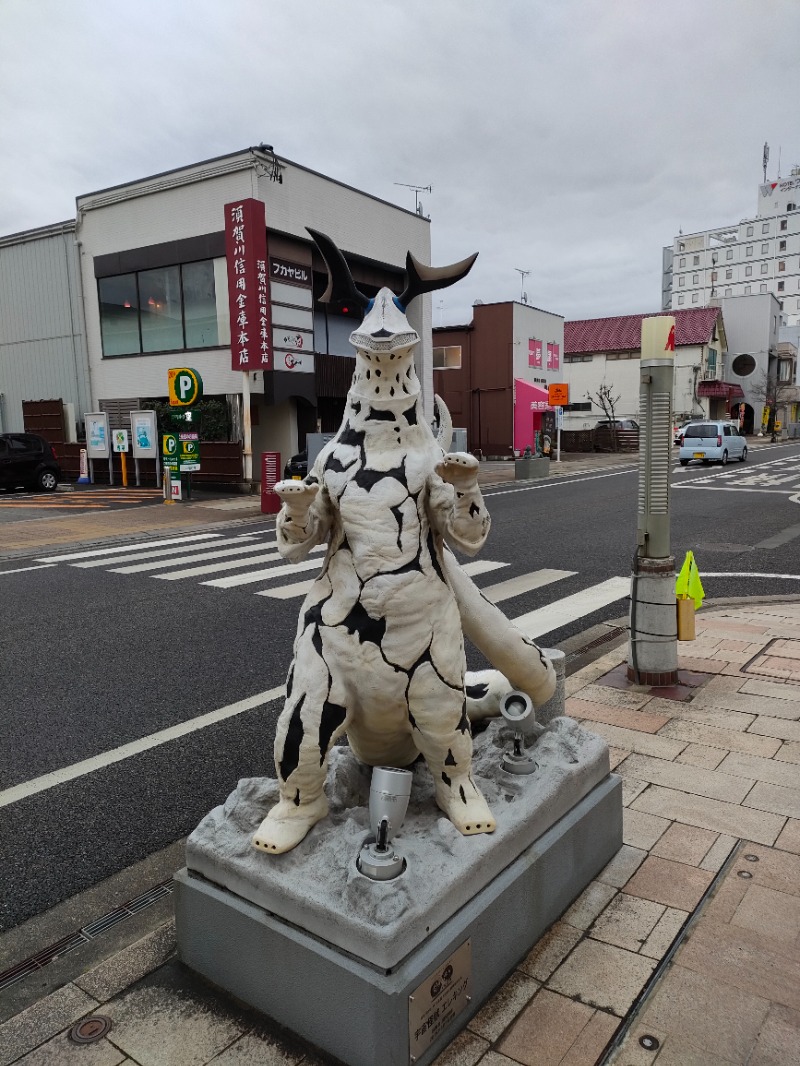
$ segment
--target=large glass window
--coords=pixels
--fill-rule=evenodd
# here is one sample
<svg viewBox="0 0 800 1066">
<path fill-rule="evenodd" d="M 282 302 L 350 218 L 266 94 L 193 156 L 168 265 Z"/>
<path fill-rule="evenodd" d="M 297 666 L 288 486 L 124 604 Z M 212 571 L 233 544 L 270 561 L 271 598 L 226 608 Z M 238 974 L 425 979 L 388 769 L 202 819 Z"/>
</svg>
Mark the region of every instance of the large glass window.
<svg viewBox="0 0 800 1066">
<path fill-rule="evenodd" d="M 99 293 L 101 328 L 104 355 L 110 356 L 132 354 L 141 352 L 139 329 L 138 299 L 135 273 L 99 279 Z"/>
<path fill-rule="evenodd" d="M 213 260 L 182 265 L 183 287 L 183 300 L 187 348 L 215 346 L 219 344 L 216 304 L 216 298 Z"/>
<path fill-rule="evenodd" d="M 175 266 L 139 272 L 140 314 L 143 352 L 171 351 L 184 348 L 180 284 L 180 268 Z"/>
<path fill-rule="evenodd" d="M 104 357 L 219 346 L 229 340 L 220 336 L 222 326 L 217 302 L 215 261 L 211 260 L 195 262 L 98 279 L 101 330 Z"/>
</svg>

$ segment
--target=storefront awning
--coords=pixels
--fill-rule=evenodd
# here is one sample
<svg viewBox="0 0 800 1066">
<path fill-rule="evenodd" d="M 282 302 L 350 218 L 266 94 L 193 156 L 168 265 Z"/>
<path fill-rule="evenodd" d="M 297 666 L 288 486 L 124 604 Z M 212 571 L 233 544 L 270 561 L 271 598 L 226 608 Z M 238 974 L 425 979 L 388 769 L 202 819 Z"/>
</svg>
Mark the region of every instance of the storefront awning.
<svg viewBox="0 0 800 1066">
<path fill-rule="evenodd" d="M 744 392 L 738 384 L 724 382 L 716 380 L 710 381 L 702 381 L 698 383 L 697 389 L 698 397 L 719 398 L 729 400 L 744 398 Z"/>
</svg>

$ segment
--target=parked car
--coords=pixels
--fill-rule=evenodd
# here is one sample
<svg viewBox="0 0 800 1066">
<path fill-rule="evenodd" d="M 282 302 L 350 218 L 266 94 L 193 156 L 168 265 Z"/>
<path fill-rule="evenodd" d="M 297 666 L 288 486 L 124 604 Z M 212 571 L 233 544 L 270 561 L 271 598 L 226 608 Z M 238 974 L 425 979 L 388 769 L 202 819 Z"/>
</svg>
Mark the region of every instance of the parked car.
<svg viewBox="0 0 800 1066">
<path fill-rule="evenodd" d="M 639 430 L 639 424 L 633 419 L 618 419 L 613 422 L 617 430 Z M 612 423 L 612 419 L 603 419 L 596 423 L 596 429 L 608 428 L 610 430 Z"/>
<path fill-rule="evenodd" d="M 742 462 L 746 461 L 747 453 L 746 437 L 739 432 L 738 423 L 726 421 L 703 421 L 690 424 L 684 429 L 679 454 L 680 463 L 684 466 L 694 460 L 699 460 L 706 464 L 713 462 L 719 462 L 724 465 L 731 459 L 735 458 Z"/>
<path fill-rule="evenodd" d="M 639 444 L 639 423 L 632 418 L 614 419 L 605 419 L 598 421 L 593 432 L 594 449 L 600 451 L 637 451 Z M 614 430 L 614 438 L 612 441 L 612 426 Z"/>
<path fill-rule="evenodd" d="M 308 470 L 308 458 L 307 449 L 291 457 L 285 465 L 283 475 L 284 479 L 288 480 L 290 479 L 301 480 L 307 476 Z"/>
<path fill-rule="evenodd" d="M 55 490 L 62 476 L 55 452 L 49 442 L 37 435 L 25 433 L 0 433 L 0 488 L 11 490 L 20 487 L 28 487 L 50 492 Z"/>
</svg>

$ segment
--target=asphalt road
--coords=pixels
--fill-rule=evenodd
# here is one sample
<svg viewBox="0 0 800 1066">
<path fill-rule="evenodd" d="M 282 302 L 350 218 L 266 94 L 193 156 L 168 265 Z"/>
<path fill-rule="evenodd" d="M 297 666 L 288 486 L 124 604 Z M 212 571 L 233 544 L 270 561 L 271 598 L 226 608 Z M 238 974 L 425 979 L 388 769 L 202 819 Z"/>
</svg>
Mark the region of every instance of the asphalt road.
<svg viewBox="0 0 800 1066">
<path fill-rule="evenodd" d="M 222 802 L 241 776 L 273 775 L 272 745 L 279 698 L 88 772 L 80 768 L 71 779 L 21 797 L 8 790 L 165 730 L 283 685 L 301 600 L 256 596 L 263 583 L 224 587 L 201 584 L 214 574 L 160 581 L 172 562 L 152 571 L 114 574 L 109 563 L 84 569 L 69 560 L 44 565 L 33 558 L 0 561 L 0 836 L 1 930 L 10 928 L 187 834 L 210 808 Z M 570 572 L 501 603 L 509 618 L 560 605 L 613 579 L 628 579 L 635 541 L 638 474 L 633 463 L 626 468 L 487 490 L 493 524 L 489 542 L 480 557 L 499 566 L 474 578 L 481 588 L 548 569 Z M 676 558 L 693 549 L 709 597 L 790 595 L 800 588 L 800 448 L 779 445 L 752 453 L 746 465 L 674 467 L 672 503 L 672 541 Z M 625 615 L 628 603 L 621 592 L 612 601 L 538 637 L 540 643 L 553 647 L 597 622 Z M 245 558 L 249 541 L 262 551 L 269 545 L 269 525 L 257 520 L 250 526 L 215 528 L 211 541 L 192 545 L 193 553 L 221 538 L 240 544 Z M 41 560 L 81 549 L 77 547 L 37 556 Z M 280 578 L 285 583 L 312 576 L 307 572 Z M 480 659 L 470 651 L 471 667 Z"/>
</svg>

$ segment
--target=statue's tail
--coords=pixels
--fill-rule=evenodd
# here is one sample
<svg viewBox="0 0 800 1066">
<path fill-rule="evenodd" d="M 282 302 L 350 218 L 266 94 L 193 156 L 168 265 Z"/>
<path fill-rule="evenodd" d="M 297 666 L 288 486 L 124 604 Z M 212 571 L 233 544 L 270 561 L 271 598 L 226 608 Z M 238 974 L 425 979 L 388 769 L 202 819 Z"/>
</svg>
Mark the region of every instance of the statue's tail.
<svg viewBox="0 0 800 1066">
<path fill-rule="evenodd" d="M 506 618 L 502 611 L 487 599 L 464 572 L 452 552 L 444 551 L 444 568 L 457 602 L 464 633 L 491 663 L 495 670 L 466 674 L 467 715 L 471 720 L 499 716 L 499 702 L 510 689 L 517 689 L 526 693 L 537 707 L 547 702 L 556 689 L 556 675 L 552 664 L 539 647 Z"/>
</svg>

